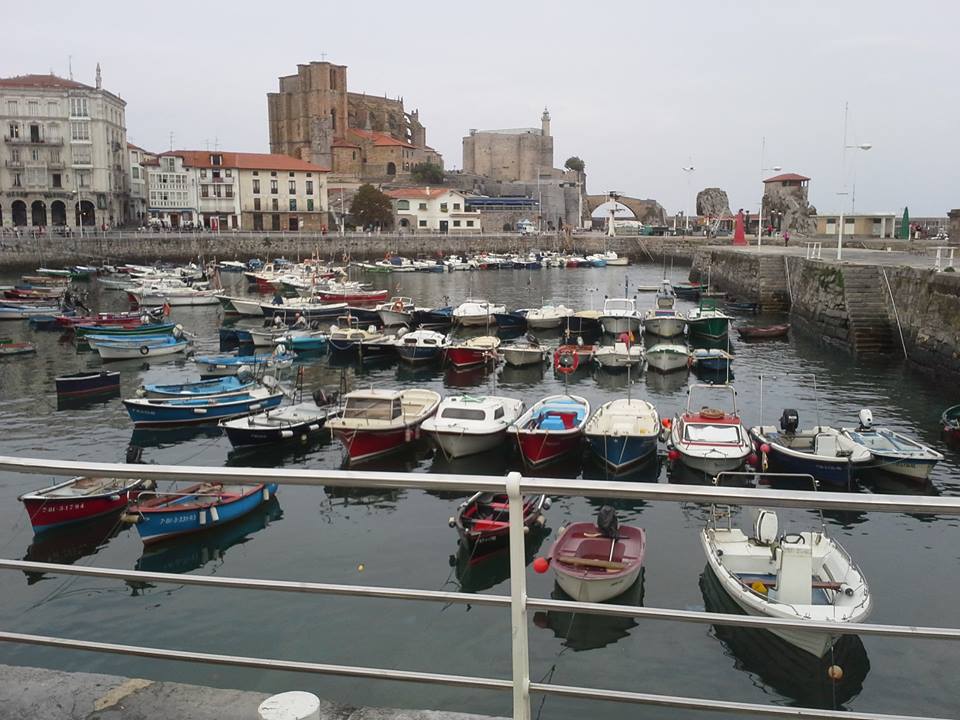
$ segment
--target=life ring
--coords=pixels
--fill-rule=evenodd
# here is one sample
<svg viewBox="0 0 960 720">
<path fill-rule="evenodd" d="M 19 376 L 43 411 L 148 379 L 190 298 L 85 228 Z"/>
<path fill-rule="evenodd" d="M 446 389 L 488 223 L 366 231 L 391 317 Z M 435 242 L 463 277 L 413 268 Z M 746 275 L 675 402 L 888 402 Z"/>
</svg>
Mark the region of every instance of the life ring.
<svg viewBox="0 0 960 720">
<path fill-rule="evenodd" d="M 571 374 L 575 372 L 579 365 L 579 355 L 575 352 L 566 350 L 562 351 L 558 351 L 555 357 L 554 367 L 560 374 Z"/>
<path fill-rule="evenodd" d="M 725 415 L 723 411 L 715 408 L 703 407 L 700 412 L 701 417 L 709 419 L 721 419 Z"/>
<path fill-rule="evenodd" d="M 148 345 L 144 345 L 139 348 L 139 350 L 140 354 L 144 356 L 148 355 L 150 351 L 150 349 Z"/>
</svg>

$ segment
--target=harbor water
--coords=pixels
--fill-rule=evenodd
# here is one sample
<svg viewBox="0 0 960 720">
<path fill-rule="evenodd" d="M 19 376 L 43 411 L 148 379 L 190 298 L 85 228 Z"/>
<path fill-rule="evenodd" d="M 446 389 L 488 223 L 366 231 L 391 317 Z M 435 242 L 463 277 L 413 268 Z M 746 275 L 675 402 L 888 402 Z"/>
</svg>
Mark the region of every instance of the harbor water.
<svg viewBox="0 0 960 720">
<path fill-rule="evenodd" d="M 6 573 L 2 577 L 0 628 L 19 632 L 196 651 L 505 678 L 510 677 L 510 614 L 482 607 L 119 583 L 108 580 Z M 422 491 L 372 491 L 281 486 L 277 498 L 238 523 L 145 550 L 135 530 L 110 519 L 35 538 L 18 496 L 52 479 L 0 472 L 0 557 L 155 571 L 509 594 L 507 556 L 476 562 L 458 549 L 456 532 L 446 524 L 464 496 Z M 954 672 L 960 648 L 944 642 L 865 638 L 844 642 L 831 662 L 844 668 L 844 680 L 831 684 L 822 666 L 791 656 L 763 633 L 659 621 L 531 613 L 530 642 L 531 679 L 545 682 L 728 700 L 947 717 L 960 715 Z M 235 451 L 217 429 L 135 431 L 119 399 L 57 405 L 55 376 L 102 365 L 96 353 L 80 352 L 57 332 L 32 331 L 24 321 L 0 325 L 0 334 L 37 343 L 36 355 L 0 359 L 0 454 L 118 462 L 137 456 L 143 463 L 339 469 L 343 461 L 341 446 L 325 434 L 314 443 L 273 450 Z M 955 385 L 921 377 L 898 362 L 863 365 L 807 336 L 792 332 L 788 340 L 731 343 L 734 382 L 745 425 L 776 424 L 783 408 L 798 409 L 801 427 L 817 424 L 854 427 L 860 408 L 871 408 L 876 424 L 903 432 L 945 453 L 926 486 L 872 475 L 861 492 L 958 494 L 960 454 L 940 440 L 939 413 L 957 400 Z M 874 609 L 870 622 L 960 627 L 955 594 L 960 588 L 960 535 L 957 518 L 846 512 L 827 514 L 827 530 L 851 553 L 870 583 Z M 588 398 L 593 407 L 628 394 L 651 401 L 666 418 L 683 408 L 695 373 L 614 373 L 586 368 L 563 380 L 550 366 L 457 372 L 436 367 L 412 369 L 394 362 L 334 363 L 324 355 L 299 361 L 306 388 L 423 387 L 445 394 L 503 394 L 532 402 L 565 389 Z M 455 710 L 509 716 L 510 696 L 504 693 L 196 665 L 0 644 L 0 663 L 119 674 L 270 692 L 299 688 L 347 704 Z M 664 269 L 651 265 L 625 268 L 557 269 L 370 276 L 363 279 L 431 308 L 478 296 L 515 308 L 561 303 L 577 309 L 600 308 L 604 298 L 658 283 Z M 691 504 L 618 502 L 620 522 L 646 528 L 647 546 L 644 579 L 622 602 L 677 609 L 719 609 L 698 539 L 708 508 Z M 400 471 L 502 474 L 522 467 L 513 447 L 450 462 L 422 440 L 403 452 L 357 468 Z M 674 710 L 533 697 L 534 715 L 542 718 L 706 717 Z M 160 359 L 111 362 L 121 373 L 121 397 L 130 397 L 143 382 L 184 382 L 198 379 L 192 361 Z M 528 557 L 546 553 L 561 524 L 593 518 L 601 502 L 587 498 L 557 498 L 546 515 L 548 532 L 531 538 Z M 197 354 L 218 351 L 219 307 L 174 309 L 172 318 L 194 336 Z M 547 476 L 604 478 L 606 473 L 585 455 L 537 472 Z M 623 478 L 623 482 L 694 482 L 702 479 L 668 472 L 664 457 Z M 106 291 L 89 282 L 89 304 L 100 310 L 127 309 L 125 294 Z M 561 597 L 550 573 L 537 575 L 528 571 L 529 595 Z M 819 524 L 817 513 L 781 511 L 781 527 L 807 530 Z M 735 325 L 784 321 L 781 317 L 736 316 Z M 240 276 L 223 275 L 234 293 L 246 292 Z M 744 509 L 733 518 L 746 530 L 752 514 Z M 640 309 L 653 305 L 653 293 L 638 294 Z"/>
</svg>

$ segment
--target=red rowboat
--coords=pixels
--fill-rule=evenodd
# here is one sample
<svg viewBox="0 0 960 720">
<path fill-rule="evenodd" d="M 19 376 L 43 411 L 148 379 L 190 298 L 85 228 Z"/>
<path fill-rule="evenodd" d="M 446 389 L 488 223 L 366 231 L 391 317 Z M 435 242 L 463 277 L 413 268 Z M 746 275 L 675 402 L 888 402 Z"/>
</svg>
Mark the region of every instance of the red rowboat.
<svg viewBox="0 0 960 720">
<path fill-rule="evenodd" d="M 499 338 L 492 336 L 479 336 L 467 340 L 463 342 L 451 345 L 446 350 L 446 358 L 455 368 L 460 369 L 482 365 L 496 358 L 496 351 L 500 344 Z"/>
<path fill-rule="evenodd" d="M 35 532 L 40 532 L 71 523 L 79 522 L 110 513 L 121 511 L 147 487 L 142 479 L 129 479 L 86 477 L 76 477 L 62 483 L 21 495 L 19 500 L 23 502 Z"/>
<path fill-rule="evenodd" d="M 467 499 L 459 506 L 457 515 L 448 521 L 449 525 L 456 528 L 464 547 L 468 549 L 472 559 L 481 554 L 485 554 L 504 547 L 508 544 L 509 526 L 508 498 L 506 494 L 485 493 L 480 492 Z M 546 521 L 541 512 L 549 508 L 551 502 L 543 495 L 536 496 L 523 496 L 523 523 L 526 529 L 536 526 L 543 527 Z"/>
<path fill-rule="evenodd" d="M 584 397 L 565 395 L 555 395 L 546 397 L 536 403 L 523 415 L 507 428 L 507 432 L 516 436 L 519 449 L 525 463 L 534 467 L 559 459 L 567 454 L 580 449 L 584 427 L 590 414 L 590 404 Z"/>
<path fill-rule="evenodd" d="M 317 294 L 323 302 L 333 302 L 331 303 L 345 302 L 353 304 L 367 304 L 385 301 L 389 294 L 389 290 L 375 291 L 351 290 L 349 291 L 321 291 Z"/>
<path fill-rule="evenodd" d="M 790 328 L 790 324 L 778 324 L 778 325 L 746 327 L 737 328 L 738 336 L 744 339 L 754 339 L 777 338 L 786 337 Z"/>
</svg>

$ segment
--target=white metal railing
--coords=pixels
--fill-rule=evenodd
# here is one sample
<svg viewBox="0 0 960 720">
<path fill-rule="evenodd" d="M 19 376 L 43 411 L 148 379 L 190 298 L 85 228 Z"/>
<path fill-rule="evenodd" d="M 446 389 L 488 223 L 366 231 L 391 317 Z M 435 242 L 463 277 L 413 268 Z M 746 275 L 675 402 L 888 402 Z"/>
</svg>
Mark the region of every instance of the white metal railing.
<svg viewBox="0 0 960 720">
<path fill-rule="evenodd" d="M 939 272 L 946 270 L 948 268 L 954 268 L 954 255 L 956 248 L 952 246 L 937 246 L 931 249 L 936 251 L 934 266 L 936 271 Z"/>
<path fill-rule="evenodd" d="M 523 477 L 516 472 L 504 477 L 323 470 L 251 469 L 77 462 L 0 456 L 0 470 L 60 475 L 82 475 L 251 484 L 274 481 L 289 485 L 506 492 L 509 502 L 511 596 L 440 591 L 136 571 L 0 559 L 0 569 L 94 577 L 132 582 L 174 583 L 179 585 L 464 604 L 511 608 L 512 679 L 490 678 L 182 651 L 0 631 L 0 641 L 144 657 L 244 667 L 444 685 L 512 692 L 514 720 L 530 720 L 530 693 L 705 711 L 720 711 L 770 717 L 828 718 L 832 720 L 901 720 L 907 716 L 800 708 L 530 682 L 529 674 L 527 609 L 586 613 L 664 621 L 760 628 L 787 628 L 828 631 L 832 633 L 960 641 L 960 629 L 895 625 L 812 622 L 707 612 L 580 602 L 527 597 L 522 508 L 523 493 L 793 508 L 960 515 L 960 498 L 937 496 L 872 495 L 703 486 L 671 485 Z"/>
<path fill-rule="evenodd" d="M 814 241 L 805 243 L 805 259 L 821 259 L 822 243 Z"/>
</svg>

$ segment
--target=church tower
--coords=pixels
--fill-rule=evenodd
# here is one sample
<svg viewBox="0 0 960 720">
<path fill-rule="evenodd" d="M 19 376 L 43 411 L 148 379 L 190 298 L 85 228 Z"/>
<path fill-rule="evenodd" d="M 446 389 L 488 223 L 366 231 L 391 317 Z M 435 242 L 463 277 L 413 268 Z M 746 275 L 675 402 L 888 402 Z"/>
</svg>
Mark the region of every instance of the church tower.
<svg viewBox="0 0 960 720">
<path fill-rule="evenodd" d="M 542 136 L 546 137 L 550 137 L 550 122 L 551 118 L 548 109 L 545 107 L 541 120 L 542 122 Z"/>
</svg>

